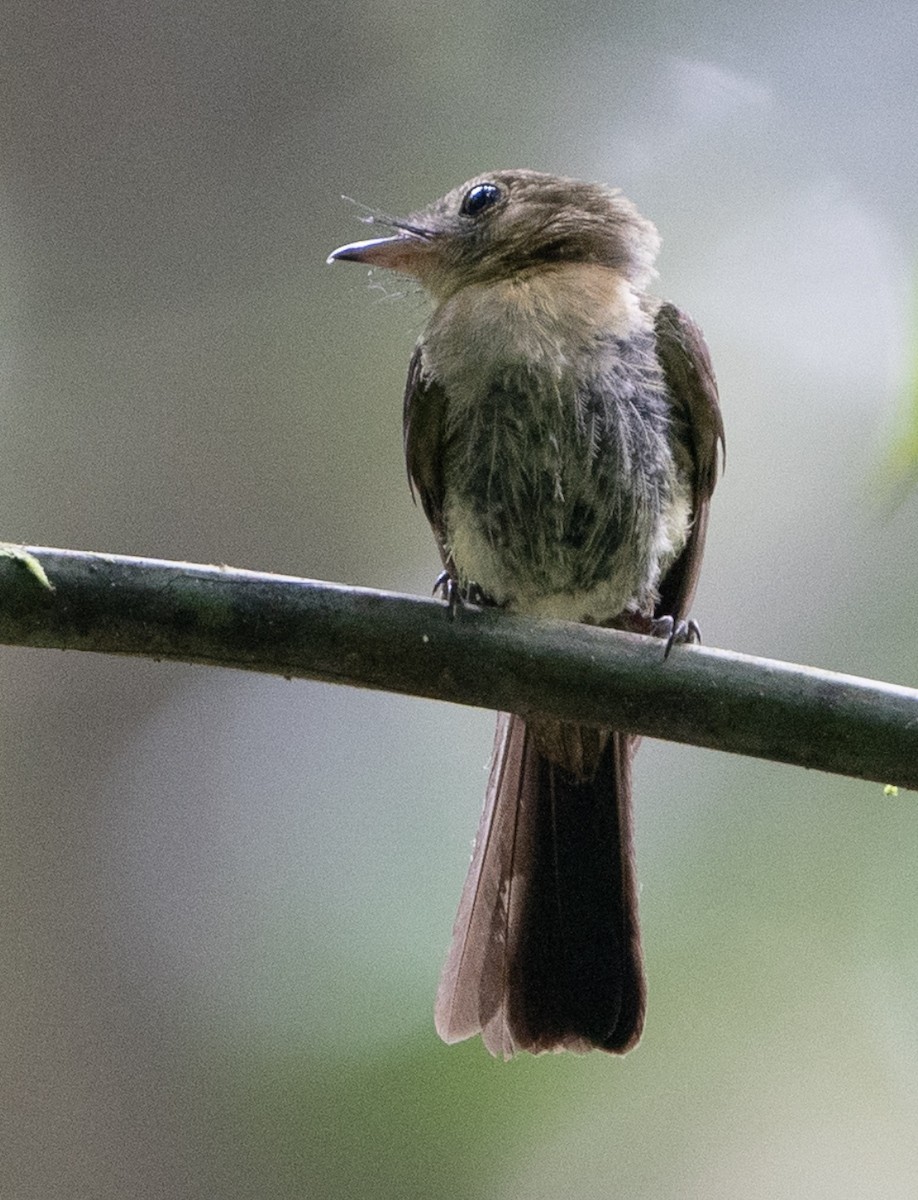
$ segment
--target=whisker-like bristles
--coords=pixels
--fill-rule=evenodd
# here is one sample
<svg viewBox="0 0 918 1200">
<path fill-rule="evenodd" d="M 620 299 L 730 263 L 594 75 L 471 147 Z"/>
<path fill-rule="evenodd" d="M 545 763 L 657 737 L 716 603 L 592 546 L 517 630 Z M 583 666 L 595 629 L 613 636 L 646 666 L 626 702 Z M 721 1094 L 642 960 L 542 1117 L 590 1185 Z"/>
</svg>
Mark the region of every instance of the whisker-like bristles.
<svg viewBox="0 0 918 1200">
<path fill-rule="evenodd" d="M 362 223 L 370 225 L 380 224 L 386 227 L 403 231 L 428 241 L 433 235 L 433 231 L 402 218 L 396 217 L 379 209 L 367 205 L 349 196 L 342 195 L 341 199 L 364 210 L 364 214 L 358 218 Z"/>
</svg>

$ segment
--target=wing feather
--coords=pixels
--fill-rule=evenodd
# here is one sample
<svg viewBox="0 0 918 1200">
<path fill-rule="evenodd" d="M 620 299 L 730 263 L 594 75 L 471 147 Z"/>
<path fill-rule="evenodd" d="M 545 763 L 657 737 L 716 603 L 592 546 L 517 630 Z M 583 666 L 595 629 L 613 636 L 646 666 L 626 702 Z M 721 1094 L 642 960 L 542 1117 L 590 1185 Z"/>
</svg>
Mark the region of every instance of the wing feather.
<svg viewBox="0 0 918 1200">
<path fill-rule="evenodd" d="M 719 463 L 723 459 L 725 446 L 724 431 L 715 377 L 709 351 L 701 330 L 693 320 L 671 304 L 665 303 L 658 309 L 655 320 L 657 351 L 677 423 L 684 429 L 693 464 L 693 516 L 692 529 L 683 552 L 669 570 L 660 587 L 661 598 L 656 609 L 656 616 L 671 615 L 678 621 L 687 615 L 697 586 L 707 528 L 709 503 L 717 480 Z"/>
<path fill-rule="evenodd" d="M 418 344 L 410 362 L 404 397 L 403 420 L 404 449 L 409 482 L 413 496 L 419 500 L 432 528 L 445 565 L 449 568 L 443 512 L 444 499 L 443 460 L 447 398 L 444 388 L 424 373 L 422 347 Z"/>
</svg>

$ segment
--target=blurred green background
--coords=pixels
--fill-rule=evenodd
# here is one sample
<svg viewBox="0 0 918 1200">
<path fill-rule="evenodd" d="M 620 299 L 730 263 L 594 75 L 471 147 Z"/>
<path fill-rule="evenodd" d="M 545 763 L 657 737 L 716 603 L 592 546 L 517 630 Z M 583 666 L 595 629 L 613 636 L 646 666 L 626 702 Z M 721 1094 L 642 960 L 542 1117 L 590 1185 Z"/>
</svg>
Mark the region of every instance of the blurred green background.
<svg viewBox="0 0 918 1200">
<path fill-rule="evenodd" d="M 619 184 L 664 233 L 659 289 L 704 325 L 720 378 L 729 445 L 696 611 L 709 644 L 905 683 L 916 683 L 916 495 L 887 504 L 881 464 L 896 436 L 914 350 L 911 301 L 918 220 L 918 10 L 913 3 L 777 3 L 421 3 L 390 0 L 12 3 L 4 10 L 0 168 L 0 357 L 3 538 L 41 544 L 215 562 L 426 593 L 438 564 L 426 523 L 408 498 L 400 447 L 401 386 L 426 303 L 411 287 L 323 260 L 332 247 L 365 234 L 342 193 L 395 212 L 420 206 L 481 169 L 522 165 Z M 6 1200 L 148 1197 L 670 1198 L 913 1197 L 918 1189 L 918 819 L 914 795 L 884 798 L 882 787 L 658 743 L 644 743 L 637 770 L 637 838 L 651 1001 L 645 1040 L 632 1055 L 491 1061 L 477 1041 L 447 1049 L 434 1034 L 431 1007 L 483 793 L 493 716 L 404 698 L 170 665 L 4 648 L 0 656 L 0 1195 Z"/>
</svg>

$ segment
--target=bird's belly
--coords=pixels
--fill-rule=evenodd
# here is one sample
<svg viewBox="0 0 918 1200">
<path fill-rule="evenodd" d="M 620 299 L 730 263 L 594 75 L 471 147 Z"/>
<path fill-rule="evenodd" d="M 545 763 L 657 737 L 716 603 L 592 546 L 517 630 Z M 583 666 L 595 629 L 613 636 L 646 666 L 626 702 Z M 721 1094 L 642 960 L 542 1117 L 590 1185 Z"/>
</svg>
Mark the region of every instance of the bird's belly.
<svg viewBox="0 0 918 1200">
<path fill-rule="evenodd" d="M 509 433 L 503 446 L 499 429 L 492 428 L 477 452 L 462 454 L 464 464 L 477 463 L 477 469 L 448 472 L 444 511 L 448 549 L 462 584 L 475 584 L 490 601 L 531 615 L 606 623 L 626 611 L 650 612 L 661 576 L 685 544 L 690 520 L 689 489 L 679 484 L 668 448 L 659 439 L 643 453 L 607 445 L 601 458 L 573 438 L 568 455 L 563 453 L 563 439 L 552 435 L 525 439 L 523 446 Z M 654 473 L 645 470 L 648 457 L 654 458 Z"/>
<path fill-rule="evenodd" d="M 584 572 L 568 553 L 532 553 L 531 546 L 512 547 L 512 536 L 496 544 L 474 510 L 459 501 L 448 504 L 446 513 L 450 553 L 462 583 L 476 585 L 486 598 L 497 604 L 535 616 L 599 623 L 609 620 L 631 607 L 643 591 L 642 584 L 648 573 L 648 565 L 631 561 L 624 555 L 610 561 L 603 572 Z"/>
</svg>

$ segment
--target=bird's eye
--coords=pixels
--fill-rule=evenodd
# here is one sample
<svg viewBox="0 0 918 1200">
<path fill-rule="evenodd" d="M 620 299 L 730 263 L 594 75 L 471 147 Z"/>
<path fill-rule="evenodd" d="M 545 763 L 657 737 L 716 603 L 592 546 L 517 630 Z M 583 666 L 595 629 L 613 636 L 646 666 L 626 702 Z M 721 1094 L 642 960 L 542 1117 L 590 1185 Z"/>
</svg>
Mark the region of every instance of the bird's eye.
<svg viewBox="0 0 918 1200">
<path fill-rule="evenodd" d="M 499 201 L 502 195 L 501 189 L 495 183 L 480 183 L 469 189 L 463 198 L 460 208 L 460 214 L 468 216 L 476 216 Z"/>
</svg>

